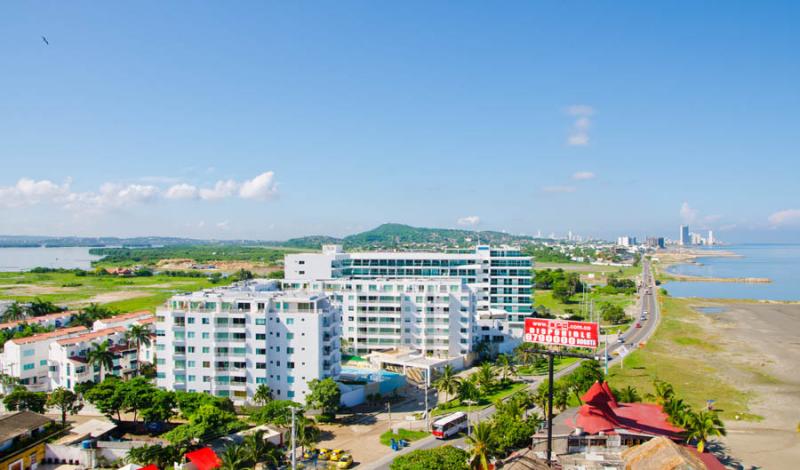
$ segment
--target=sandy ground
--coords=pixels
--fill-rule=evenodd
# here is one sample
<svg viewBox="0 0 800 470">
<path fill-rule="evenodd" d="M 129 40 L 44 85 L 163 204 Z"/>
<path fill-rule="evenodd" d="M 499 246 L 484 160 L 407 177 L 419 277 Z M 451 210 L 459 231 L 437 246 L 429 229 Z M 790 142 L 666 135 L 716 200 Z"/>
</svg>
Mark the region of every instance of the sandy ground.
<svg viewBox="0 0 800 470">
<path fill-rule="evenodd" d="M 101 293 L 90 298 L 67 303 L 70 305 L 83 305 L 93 303 L 101 304 L 142 297 L 153 295 L 153 292 L 130 290 L 125 290 L 123 291 L 117 291 Z"/>
<path fill-rule="evenodd" d="M 160 270 L 200 271 L 207 272 L 218 272 L 231 273 L 244 269 L 255 273 L 264 274 L 282 269 L 280 267 L 267 265 L 262 263 L 239 261 L 219 261 L 204 263 L 199 263 L 190 259 L 165 259 L 158 261 L 156 267 Z M 194 269 L 195 265 L 213 265 L 214 269 Z"/>
<path fill-rule="evenodd" d="M 46 285 L 22 284 L 0 284 L 0 290 L 4 290 L 3 295 L 10 296 L 33 296 L 38 295 L 71 292 L 79 291 L 83 287 L 66 287 Z"/>
<path fill-rule="evenodd" d="M 751 393 L 753 397 L 749 404 L 750 411 L 765 418 L 759 422 L 730 420 L 726 422 L 728 436 L 721 440 L 730 455 L 735 456 L 731 468 L 755 468 L 778 469 L 800 468 L 800 371 L 800 304 L 725 301 L 721 302 L 703 302 L 702 305 L 726 307 L 726 312 L 708 315 L 717 335 L 723 338 L 724 357 L 723 361 L 732 367 L 720 367 L 720 373 L 743 390 Z"/>
</svg>

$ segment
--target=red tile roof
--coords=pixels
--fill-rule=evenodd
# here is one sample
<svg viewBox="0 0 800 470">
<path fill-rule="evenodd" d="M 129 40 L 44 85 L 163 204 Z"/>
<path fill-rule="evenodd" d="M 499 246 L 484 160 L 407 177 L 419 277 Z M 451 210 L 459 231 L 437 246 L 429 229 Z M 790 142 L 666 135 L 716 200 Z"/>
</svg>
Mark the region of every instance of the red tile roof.
<svg viewBox="0 0 800 470">
<path fill-rule="evenodd" d="M 652 435 L 661 435 L 676 439 L 680 438 L 680 434 L 683 430 L 667 422 L 667 416 L 659 405 L 642 403 L 617 403 L 607 384 L 595 382 L 592 386 L 581 398 L 584 403 L 579 409 L 574 419 L 568 419 L 566 423 L 571 426 L 582 428 L 586 433 L 593 435 L 601 432 L 610 433 L 617 429 L 625 429 L 630 431 Z"/>
<path fill-rule="evenodd" d="M 18 344 L 28 344 L 44 340 L 48 340 L 86 331 L 90 331 L 86 327 L 80 326 L 74 326 L 76 327 L 62 328 L 51 332 L 38 334 L 23 338 L 12 339 L 11 342 Z"/>
<path fill-rule="evenodd" d="M 70 317 L 76 313 L 75 311 L 66 311 L 40 316 L 27 318 L 10 322 L 0 323 L 0 329 L 7 329 L 15 327 L 21 324 L 34 323 L 42 323 L 50 320 L 62 318 Z"/>
<path fill-rule="evenodd" d="M 127 320 L 134 319 L 141 317 L 154 316 L 150 311 L 145 310 L 143 311 L 139 311 L 122 314 L 100 320 L 101 322 L 108 323 L 115 323 L 122 322 Z"/>
<path fill-rule="evenodd" d="M 63 339 L 58 341 L 58 345 L 66 345 L 73 344 L 94 339 L 100 337 L 109 336 L 116 333 L 120 333 L 126 331 L 126 328 L 122 327 L 111 327 L 83 334 L 73 337 Z"/>
</svg>

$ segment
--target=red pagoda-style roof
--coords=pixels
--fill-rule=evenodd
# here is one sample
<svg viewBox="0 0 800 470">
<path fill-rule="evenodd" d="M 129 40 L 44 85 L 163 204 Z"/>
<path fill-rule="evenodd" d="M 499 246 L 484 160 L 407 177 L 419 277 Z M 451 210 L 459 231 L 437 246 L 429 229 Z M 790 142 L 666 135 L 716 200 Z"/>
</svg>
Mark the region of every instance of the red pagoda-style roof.
<svg viewBox="0 0 800 470">
<path fill-rule="evenodd" d="M 652 435 L 661 435 L 676 439 L 680 438 L 680 434 L 683 430 L 669 423 L 660 405 L 640 403 L 617 403 L 607 383 L 595 382 L 581 398 L 584 403 L 578 410 L 574 419 L 568 419 L 566 424 L 573 427 L 580 427 L 588 434 L 593 435 L 602 432 L 609 434 L 615 433 L 617 429 Z"/>
</svg>

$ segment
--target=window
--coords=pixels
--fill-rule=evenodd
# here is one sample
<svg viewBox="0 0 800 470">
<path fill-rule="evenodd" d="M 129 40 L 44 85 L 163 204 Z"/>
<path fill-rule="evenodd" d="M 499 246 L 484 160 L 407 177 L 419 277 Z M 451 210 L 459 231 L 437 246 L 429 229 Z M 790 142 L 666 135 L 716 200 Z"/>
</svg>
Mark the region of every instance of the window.
<svg viewBox="0 0 800 470">
<path fill-rule="evenodd" d="M 294 391 L 288 391 L 287 393 L 287 397 L 289 398 L 293 398 L 295 395 Z"/>
<path fill-rule="evenodd" d="M 255 320 L 255 324 L 258 325 L 265 325 L 266 323 L 266 319 L 262 318 L 256 318 Z"/>
<path fill-rule="evenodd" d="M 159 351 L 165 351 L 165 345 L 163 344 L 157 344 L 156 346 L 156 350 Z"/>
<path fill-rule="evenodd" d="M 189 317 L 187 320 L 189 324 L 194 324 L 195 322 L 195 318 L 193 317 Z"/>
<path fill-rule="evenodd" d="M 257 377 L 256 380 L 256 384 L 265 384 L 267 383 L 267 379 L 262 377 Z"/>
<path fill-rule="evenodd" d="M 195 332 L 188 332 L 187 335 L 187 337 L 191 339 L 194 338 L 195 338 Z"/>
<path fill-rule="evenodd" d="M 205 317 L 200 320 L 202 320 L 202 324 L 206 325 L 210 324 L 210 322 L 209 318 L 205 318 Z"/>
<path fill-rule="evenodd" d="M 31 370 L 35 368 L 35 364 L 33 363 L 23 364 L 23 370 Z"/>
<path fill-rule="evenodd" d="M 188 353 L 194 353 L 195 351 L 195 347 L 193 346 L 188 346 L 187 349 Z"/>
<path fill-rule="evenodd" d="M 196 376 L 194 375 L 188 375 L 187 378 L 189 382 L 193 382 L 196 381 Z"/>
<path fill-rule="evenodd" d="M 23 353 L 23 357 L 29 357 L 34 355 L 35 354 L 35 350 L 33 349 L 28 349 L 30 350 L 25 350 Z"/>
<path fill-rule="evenodd" d="M 47 359 L 42 359 L 44 360 L 40 360 L 40 366 L 46 366 L 47 364 Z"/>
<path fill-rule="evenodd" d="M 294 348 L 292 347 L 287 347 L 286 349 L 286 353 L 289 354 L 295 353 L 294 352 Z"/>
<path fill-rule="evenodd" d="M 205 368 L 209 368 L 210 366 L 210 361 L 203 361 L 202 363 L 202 367 Z"/>
<path fill-rule="evenodd" d="M 295 367 L 295 363 L 293 362 L 287 362 L 287 368 L 292 369 Z"/>
<path fill-rule="evenodd" d="M 294 383 L 294 377 L 292 376 L 287 376 L 286 379 L 287 379 L 287 383 Z"/>
<path fill-rule="evenodd" d="M 210 347 L 202 347 L 202 353 L 210 353 Z"/>
<path fill-rule="evenodd" d="M 294 338 L 294 334 L 290 332 L 287 332 L 286 334 L 286 338 L 289 340 L 293 339 Z"/>
<path fill-rule="evenodd" d="M 286 319 L 285 323 L 288 325 L 290 325 L 294 324 L 294 320 L 293 318 L 290 318 Z"/>
<path fill-rule="evenodd" d="M 193 360 L 188 360 L 187 363 L 188 367 L 194 367 L 196 366 L 196 362 Z"/>
<path fill-rule="evenodd" d="M 256 336 L 256 340 L 266 340 L 266 334 L 261 333 L 257 333 Z"/>
<path fill-rule="evenodd" d="M 207 332 L 203 332 L 201 335 L 202 339 L 208 339 L 210 338 L 210 334 Z"/>
<path fill-rule="evenodd" d="M 266 348 L 257 348 L 256 350 L 256 354 L 259 355 L 266 355 L 267 353 L 267 352 Z"/>
<path fill-rule="evenodd" d="M 256 368 L 259 369 L 266 369 L 266 363 L 262 362 L 258 362 L 260 363 L 256 363 Z"/>
</svg>

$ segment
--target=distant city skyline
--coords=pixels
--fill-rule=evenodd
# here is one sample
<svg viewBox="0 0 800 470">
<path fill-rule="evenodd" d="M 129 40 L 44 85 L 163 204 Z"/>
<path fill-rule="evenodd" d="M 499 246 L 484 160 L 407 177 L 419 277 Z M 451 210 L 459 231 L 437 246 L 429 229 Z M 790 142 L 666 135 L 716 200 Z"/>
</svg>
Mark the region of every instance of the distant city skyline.
<svg viewBox="0 0 800 470">
<path fill-rule="evenodd" d="M 800 63 L 791 59 L 800 40 L 800 4 L 719 4 L 623 2 L 585 5 L 510 3 L 501 8 L 470 2 L 458 4 L 348 2 L 316 5 L 244 3 L 234 5 L 182 3 L 105 4 L 3 3 L 0 8 L 0 87 L 6 91 L 0 114 L 0 235 L 173 236 L 197 238 L 282 240 L 303 235 L 344 236 L 392 221 L 415 226 L 568 235 L 614 240 L 621 235 L 675 238 L 680 223 L 725 242 L 795 242 L 800 239 L 800 195 L 797 186 L 796 137 Z"/>
</svg>

